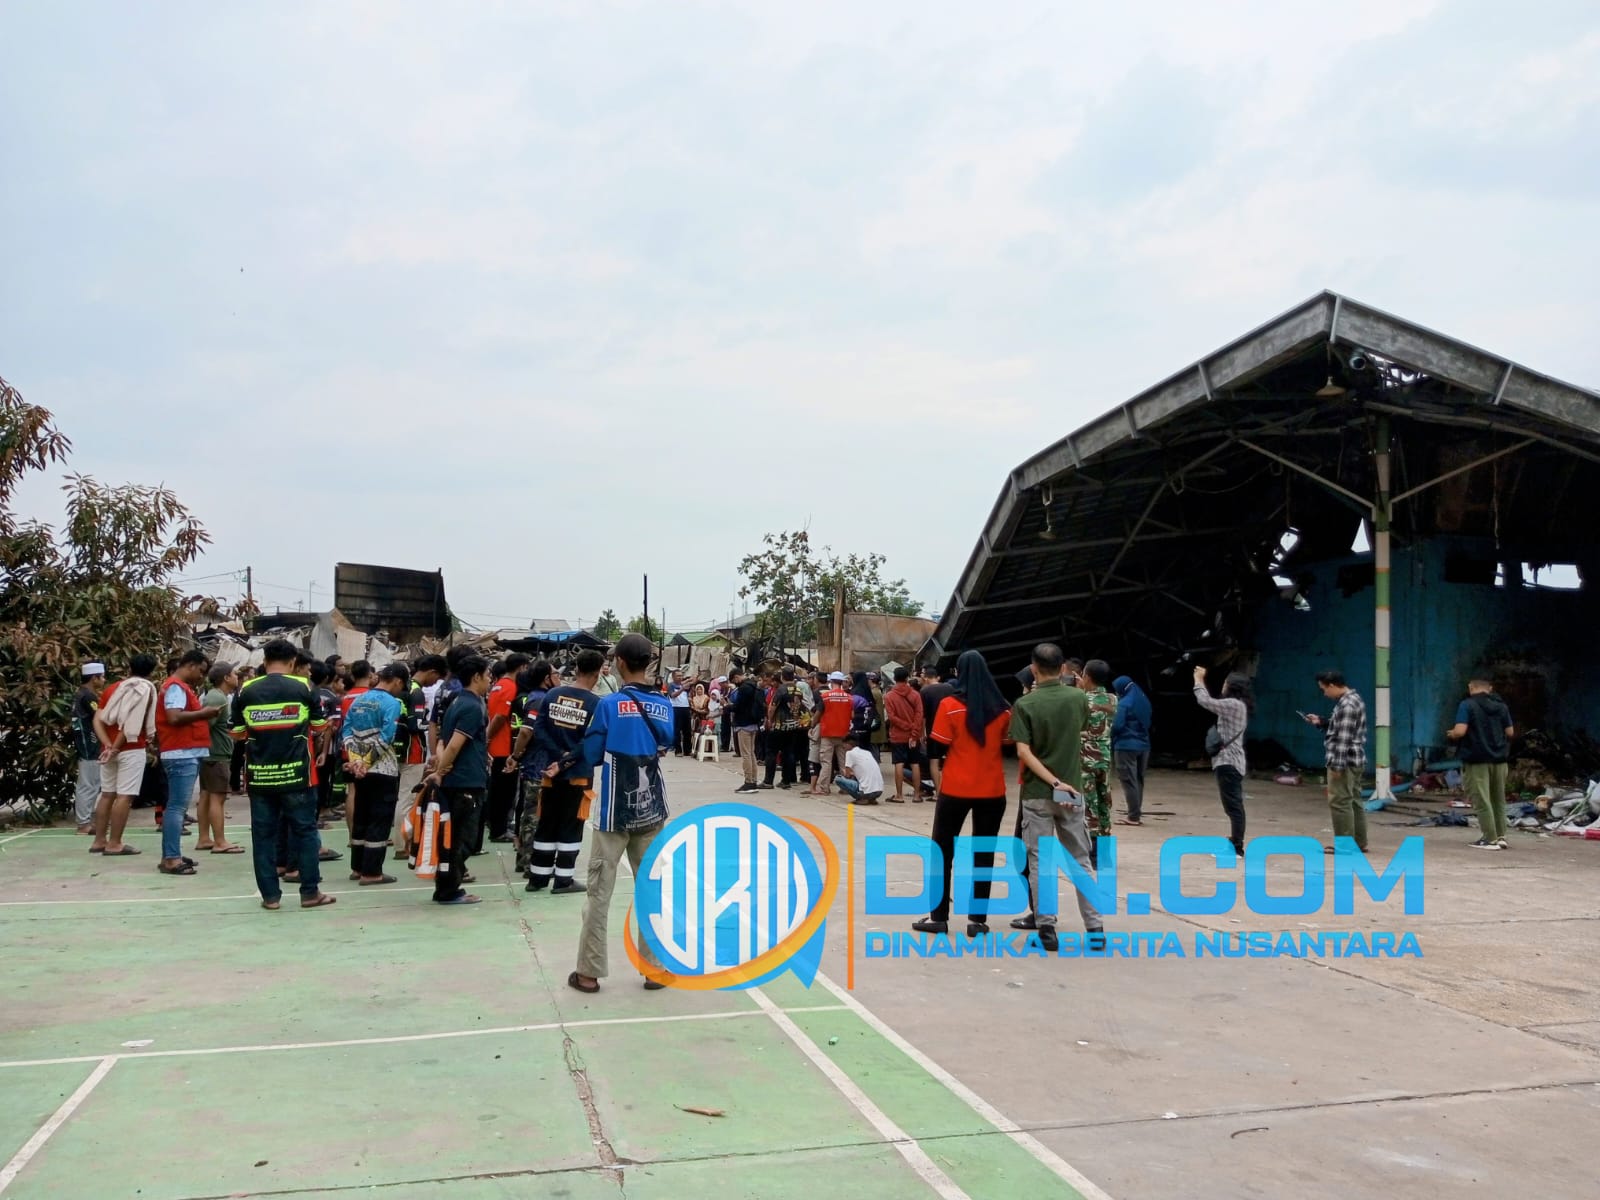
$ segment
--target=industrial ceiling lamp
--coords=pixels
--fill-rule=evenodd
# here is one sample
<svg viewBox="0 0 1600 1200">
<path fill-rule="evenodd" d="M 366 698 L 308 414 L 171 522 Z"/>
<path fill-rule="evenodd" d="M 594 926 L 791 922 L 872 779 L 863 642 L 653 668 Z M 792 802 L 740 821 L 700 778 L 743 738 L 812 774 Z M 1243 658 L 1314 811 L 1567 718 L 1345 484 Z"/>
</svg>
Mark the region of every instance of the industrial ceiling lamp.
<svg viewBox="0 0 1600 1200">
<path fill-rule="evenodd" d="M 1331 372 L 1332 360 L 1330 343 L 1327 347 L 1327 356 L 1329 371 L 1325 385 L 1313 394 L 1318 398 L 1334 398 L 1345 394 L 1348 389 L 1336 383 Z"/>
<path fill-rule="evenodd" d="M 1057 536 L 1053 526 L 1052 506 L 1053 502 L 1053 489 L 1047 485 L 1043 490 L 1041 497 L 1045 512 L 1045 525 L 1040 535 L 1041 540 L 1050 541 L 1056 540 Z"/>
</svg>

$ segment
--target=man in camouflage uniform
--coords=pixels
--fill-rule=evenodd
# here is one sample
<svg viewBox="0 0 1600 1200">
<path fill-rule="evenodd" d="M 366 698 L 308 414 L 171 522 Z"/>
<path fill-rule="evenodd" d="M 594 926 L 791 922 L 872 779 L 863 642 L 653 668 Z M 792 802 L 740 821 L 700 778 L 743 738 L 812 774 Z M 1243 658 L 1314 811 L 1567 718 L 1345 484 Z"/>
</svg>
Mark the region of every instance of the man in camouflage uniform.
<svg viewBox="0 0 1600 1200">
<path fill-rule="evenodd" d="M 1111 832 L 1111 805 L 1109 781 L 1113 763 L 1111 732 L 1118 700 L 1106 689 L 1111 677 L 1110 666 L 1103 660 L 1094 659 L 1086 663 L 1079 677 L 1080 685 L 1088 694 L 1089 714 L 1082 736 L 1082 761 L 1085 796 L 1087 801 L 1091 835 L 1096 839 Z M 1092 853 L 1090 858 L 1097 864 L 1097 853 Z"/>
</svg>

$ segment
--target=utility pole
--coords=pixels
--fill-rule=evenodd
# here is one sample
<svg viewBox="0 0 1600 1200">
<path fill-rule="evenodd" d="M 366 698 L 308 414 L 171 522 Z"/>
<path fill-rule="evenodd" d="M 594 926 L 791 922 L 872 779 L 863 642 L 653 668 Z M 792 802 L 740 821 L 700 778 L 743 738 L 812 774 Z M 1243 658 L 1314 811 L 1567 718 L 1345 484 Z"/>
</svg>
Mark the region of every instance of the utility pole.
<svg viewBox="0 0 1600 1200">
<path fill-rule="evenodd" d="M 1373 511 L 1374 588 L 1375 592 L 1375 780 L 1373 803 L 1381 807 L 1392 799 L 1391 784 L 1392 779 L 1391 602 L 1391 458 L 1390 423 L 1387 414 L 1378 414 L 1376 419 L 1375 464 L 1377 489 Z"/>
<path fill-rule="evenodd" d="M 247 566 L 245 570 L 246 580 L 246 598 L 247 606 L 253 607 L 253 567 Z"/>
</svg>

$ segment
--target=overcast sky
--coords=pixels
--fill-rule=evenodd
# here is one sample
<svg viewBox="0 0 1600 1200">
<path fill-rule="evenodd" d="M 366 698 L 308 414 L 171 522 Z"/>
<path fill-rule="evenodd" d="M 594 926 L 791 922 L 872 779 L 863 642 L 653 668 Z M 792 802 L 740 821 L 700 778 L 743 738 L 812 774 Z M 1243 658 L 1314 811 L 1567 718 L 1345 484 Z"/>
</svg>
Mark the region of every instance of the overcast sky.
<svg viewBox="0 0 1600 1200">
<path fill-rule="evenodd" d="M 637 611 L 641 572 L 673 629 L 709 624 L 735 603 L 737 561 L 767 531 L 804 526 L 839 551 L 880 551 L 930 610 L 942 608 L 1009 468 L 1187 362 L 1327 287 L 1583 385 L 1600 383 L 1595 286 L 1600 271 L 1600 9 L 1591 2 L 1343 0 L 1338 4 L 939 4 L 211 3 L 6 4 L 0 16 L 0 372 L 70 433 L 75 471 L 176 487 L 215 537 L 194 577 L 253 565 L 266 603 L 326 605 L 336 560 L 444 570 L 451 605 L 480 626 Z M 55 478 L 23 495 L 28 511 L 53 516 Z"/>
</svg>

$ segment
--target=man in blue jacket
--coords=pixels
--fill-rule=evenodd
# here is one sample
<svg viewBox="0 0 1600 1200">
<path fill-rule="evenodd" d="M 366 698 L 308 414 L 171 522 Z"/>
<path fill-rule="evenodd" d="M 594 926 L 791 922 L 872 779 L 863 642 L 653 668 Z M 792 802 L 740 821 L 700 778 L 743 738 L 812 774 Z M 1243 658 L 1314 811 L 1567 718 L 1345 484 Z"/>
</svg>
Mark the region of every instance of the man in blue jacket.
<svg viewBox="0 0 1600 1200">
<path fill-rule="evenodd" d="M 1142 802 L 1145 778 L 1148 768 L 1151 750 L 1150 736 L 1152 709 L 1150 701 L 1142 689 L 1127 676 L 1120 676 L 1113 681 L 1113 690 L 1118 699 L 1112 732 L 1113 766 L 1123 787 L 1127 816 L 1116 821 L 1118 825 L 1142 826 Z"/>
<path fill-rule="evenodd" d="M 625 852 L 636 876 L 640 862 L 669 816 L 659 754 L 674 742 L 674 721 L 670 701 L 658 690 L 646 688 L 646 673 L 655 649 L 649 640 L 641 634 L 628 633 L 615 645 L 615 661 L 623 683 L 618 691 L 599 699 L 589 723 L 578 759 L 585 768 L 601 768 L 592 819 L 593 835 L 587 873 L 587 897 L 575 971 L 568 976 L 568 986 L 587 994 L 599 991 L 599 980 L 608 974 L 607 938 L 609 909 L 620 860 Z M 574 764 L 552 763 L 545 770 L 550 776 Z M 647 979 L 644 986 L 652 991 L 666 985 Z"/>
</svg>

